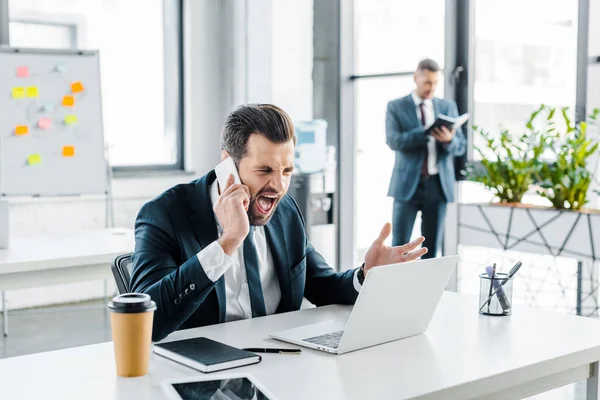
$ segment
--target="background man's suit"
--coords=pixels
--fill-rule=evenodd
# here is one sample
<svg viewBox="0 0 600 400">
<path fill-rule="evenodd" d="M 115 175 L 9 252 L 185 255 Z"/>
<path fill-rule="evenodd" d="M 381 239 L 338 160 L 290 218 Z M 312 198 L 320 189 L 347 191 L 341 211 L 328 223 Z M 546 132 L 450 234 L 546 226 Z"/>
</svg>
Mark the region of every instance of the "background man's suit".
<svg viewBox="0 0 600 400">
<path fill-rule="evenodd" d="M 136 241 L 131 282 L 133 292 L 148 293 L 156 303 L 158 308 L 154 317 L 153 340 L 159 340 L 176 330 L 225 322 L 226 304 L 224 275 L 214 283 L 208 278 L 196 255 L 219 237 L 209 192 L 210 185 L 215 181 L 216 175 L 212 170 L 209 174 L 193 182 L 176 186 L 144 205 L 138 215 L 135 227 Z M 267 241 L 272 253 L 281 292 L 281 298 L 277 313 L 299 310 L 304 296 L 314 305 L 341 304 L 354 304 L 358 294 L 353 283 L 354 269 L 336 274 L 307 240 L 304 220 L 295 201 L 287 194 L 280 202 L 266 228 Z"/>
<path fill-rule="evenodd" d="M 387 196 L 394 197 L 393 234 L 393 246 L 409 242 L 417 211 L 422 211 L 422 234 L 425 238 L 424 246 L 430 250 L 423 258 L 435 257 L 437 252 L 441 247 L 446 206 L 448 202 L 454 201 L 455 191 L 454 157 L 464 154 L 466 150 L 466 141 L 462 131 L 458 129 L 453 139 L 446 145 L 435 141 L 435 147 L 437 154 L 437 175 L 423 175 L 423 166 L 428 150 L 428 138 L 425 134 L 424 119 L 419 119 L 418 106 L 411 95 L 391 101 L 388 105 L 386 119 L 386 143 L 395 153 L 395 164 Z M 458 117 L 456 104 L 451 101 L 433 98 L 433 108 L 435 116 L 442 114 L 452 117 Z"/>
</svg>

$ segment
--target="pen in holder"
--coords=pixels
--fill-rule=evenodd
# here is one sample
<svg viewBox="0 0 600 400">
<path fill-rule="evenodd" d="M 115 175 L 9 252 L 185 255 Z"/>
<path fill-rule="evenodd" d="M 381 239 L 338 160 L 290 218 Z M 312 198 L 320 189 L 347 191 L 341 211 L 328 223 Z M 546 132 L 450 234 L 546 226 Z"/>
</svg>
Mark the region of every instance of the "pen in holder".
<svg viewBox="0 0 600 400">
<path fill-rule="evenodd" d="M 479 310 L 480 314 L 497 316 L 510 315 L 512 310 L 512 276 L 506 273 L 492 272 L 490 266 L 490 271 L 480 274 L 480 283 Z"/>
</svg>

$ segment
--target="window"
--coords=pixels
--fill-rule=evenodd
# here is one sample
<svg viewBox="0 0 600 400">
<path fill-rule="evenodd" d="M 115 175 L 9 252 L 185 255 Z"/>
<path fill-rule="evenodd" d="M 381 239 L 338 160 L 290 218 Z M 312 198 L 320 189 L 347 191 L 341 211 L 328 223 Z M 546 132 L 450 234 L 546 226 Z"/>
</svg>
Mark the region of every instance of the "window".
<svg viewBox="0 0 600 400">
<path fill-rule="evenodd" d="M 10 45 L 16 47 L 59 48 L 78 48 L 100 50 L 104 127 L 104 134 L 109 148 L 110 162 L 114 167 L 157 168 L 182 168 L 181 73 L 181 18 L 180 2 L 171 0 L 88 0 L 84 1 L 68 0 L 9 0 L 10 30 Z"/>
<path fill-rule="evenodd" d="M 443 67 L 444 58 L 445 0 L 355 0 L 356 53 L 355 66 L 356 75 L 393 72 L 412 72 L 416 67 L 419 61 L 424 58 L 432 58 Z"/>
<path fill-rule="evenodd" d="M 555 106 L 569 106 L 574 113 L 576 91 L 577 57 L 577 24 L 578 2 L 574 0 L 511 0 L 500 2 L 480 0 L 473 3 L 475 7 L 474 52 L 474 108 L 473 123 L 493 133 L 505 129 L 521 133 L 530 114 L 542 103 Z M 476 146 L 479 142 L 477 135 L 473 141 Z"/>
<path fill-rule="evenodd" d="M 392 199 L 386 197 L 394 164 L 394 153 L 386 144 L 385 122 L 387 103 L 392 100 L 409 94 L 415 88 L 412 74 L 421 58 L 434 58 L 443 68 L 444 56 L 445 0 L 430 0 L 419 2 L 408 0 L 355 0 L 356 54 L 355 66 L 356 110 L 355 116 L 357 149 L 355 174 L 356 194 L 356 259 L 361 260 L 369 246 L 378 235 L 384 223 L 392 221 Z M 388 77 L 360 77 L 366 75 L 396 72 L 398 76 Z M 443 77 L 438 86 L 436 96 L 443 97 Z"/>
</svg>

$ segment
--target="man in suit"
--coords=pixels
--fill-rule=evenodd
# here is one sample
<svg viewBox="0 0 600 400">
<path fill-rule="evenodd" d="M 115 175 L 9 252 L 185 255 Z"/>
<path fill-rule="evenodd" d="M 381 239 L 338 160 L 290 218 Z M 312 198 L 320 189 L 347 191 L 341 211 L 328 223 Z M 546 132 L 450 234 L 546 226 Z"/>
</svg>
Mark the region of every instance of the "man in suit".
<svg viewBox="0 0 600 400">
<path fill-rule="evenodd" d="M 366 255 L 362 267 L 339 273 L 334 272 L 307 239 L 304 220 L 295 201 L 287 194 L 294 163 L 295 134 L 291 119 L 284 111 L 273 105 L 243 105 L 228 115 L 221 137 L 221 159 L 231 157 L 236 164 L 242 184 L 234 184 L 233 176 L 229 176 L 226 187 L 219 187 L 214 171 L 193 182 L 175 186 L 143 206 L 136 220 L 135 233 L 136 241 L 131 282 L 133 292 L 148 293 L 159 307 L 154 317 L 153 340 L 159 340 L 176 330 L 277 313 L 298 310 L 304 297 L 318 306 L 336 303 L 354 304 L 366 273 L 375 266 L 414 260 L 426 253 L 428 249 L 418 248 L 423 238 L 395 248 L 385 246 L 384 241 L 391 232 L 391 224 L 386 224 Z"/>
<path fill-rule="evenodd" d="M 437 129 L 429 136 L 424 132 L 433 124 L 439 114 L 451 117 L 458 117 L 457 105 L 452 101 L 436 98 L 434 94 L 440 77 L 440 69 L 435 61 L 427 59 L 420 62 L 414 76 L 416 87 L 412 93 L 406 96 L 392 101 L 388 104 L 386 119 L 386 143 L 395 153 L 395 164 L 387 196 L 394 197 L 393 214 L 393 246 L 407 242 L 411 236 L 417 211 L 422 211 L 421 233 L 425 238 L 424 246 L 430 250 L 424 258 L 435 257 L 441 245 L 447 203 L 454 201 L 455 188 L 454 158 L 466 152 L 466 140 L 460 128 L 449 130 L 444 127 Z"/>
</svg>

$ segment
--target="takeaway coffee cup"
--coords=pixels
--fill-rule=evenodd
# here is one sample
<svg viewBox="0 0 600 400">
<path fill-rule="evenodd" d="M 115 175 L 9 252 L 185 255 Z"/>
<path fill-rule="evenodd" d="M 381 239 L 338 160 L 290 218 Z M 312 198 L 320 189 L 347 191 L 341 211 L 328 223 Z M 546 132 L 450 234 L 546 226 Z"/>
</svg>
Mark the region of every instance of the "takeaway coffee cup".
<svg viewBox="0 0 600 400">
<path fill-rule="evenodd" d="M 114 345 L 117 375 L 123 377 L 133 377 L 142 376 L 148 373 L 149 361 L 151 350 L 151 342 L 153 318 L 156 305 L 147 294 L 130 293 L 117 296 L 107 305 L 111 313 L 111 326 Z"/>
</svg>

